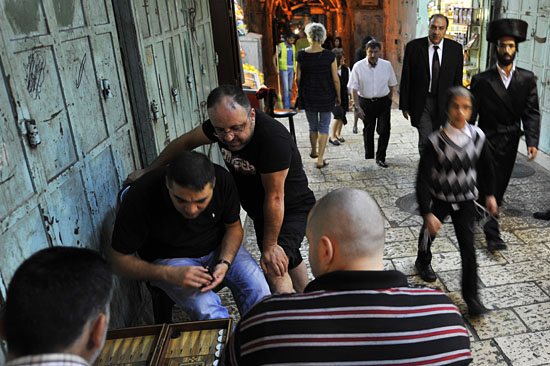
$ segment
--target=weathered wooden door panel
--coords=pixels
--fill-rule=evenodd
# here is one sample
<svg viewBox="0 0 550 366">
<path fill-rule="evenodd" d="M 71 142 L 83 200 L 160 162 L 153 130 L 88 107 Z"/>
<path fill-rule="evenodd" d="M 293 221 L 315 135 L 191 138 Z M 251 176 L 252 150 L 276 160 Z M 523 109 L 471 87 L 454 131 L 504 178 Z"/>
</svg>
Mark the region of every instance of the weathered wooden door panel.
<svg viewBox="0 0 550 366">
<path fill-rule="evenodd" d="M 111 0 L 0 0 L 0 56 L 2 67 L 0 91 L 0 192 L 0 286 L 3 290 L 20 262 L 39 249 L 53 245 L 81 246 L 97 248 L 108 243 L 113 222 L 117 193 L 123 179 L 137 167 L 135 150 L 137 146 L 133 122 L 129 113 L 128 92 L 124 78 Z M 40 144 L 32 144 L 25 134 L 17 132 L 18 126 L 34 125 L 41 140 Z"/>
<path fill-rule="evenodd" d="M 20 206 L 34 194 L 34 190 L 17 128 L 16 119 L 9 101 L 8 91 L 6 87 L 8 82 L 3 78 L 2 63 L 0 59 L 0 79 L 4 81 L 0 86 L 0 204 L 0 222 L 11 212 L 15 209 Z M 4 231 L 0 227 L 0 232 Z"/>
<path fill-rule="evenodd" d="M 55 189 L 51 190 L 47 196 L 48 205 L 48 209 L 45 221 L 49 223 L 50 234 L 54 243 L 58 245 L 73 246 L 77 246 L 97 248 L 97 240 L 93 223 L 90 216 L 91 208 L 86 197 L 86 191 L 80 172 L 73 172 Z"/>
<path fill-rule="evenodd" d="M 56 52 L 51 44 L 45 46 L 10 54 L 10 63 L 13 69 L 13 76 L 11 85 L 17 93 L 17 98 L 22 114 L 22 118 L 34 120 L 42 143 L 36 147 L 29 150 L 30 154 L 34 160 L 42 165 L 46 180 L 50 181 L 60 174 L 66 169 L 77 161 L 76 152 L 73 139 L 73 132 L 69 120 L 69 115 L 63 93 L 63 86 L 57 66 Z M 11 44 L 13 48 L 24 46 L 31 46 L 31 42 Z"/>
<path fill-rule="evenodd" d="M 85 154 L 89 153 L 91 150 L 108 137 L 105 121 L 103 117 L 100 96 L 99 83 L 96 74 L 90 41 L 88 37 L 71 40 L 62 43 L 65 59 L 65 68 L 63 73 L 65 78 L 64 89 L 77 143 Z"/>
<path fill-rule="evenodd" d="M 15 271 L 22 261 L 37 251 L 49 247 L 49 242 L 45 230 L 42 215 L 39 209 L 36 207 L 28 212 L 24 220 L 20 220 L 7 231 L 0 234 L 0 259 L 1 257 L 0 288 L 4 300 L 6 297 L 6 289 Z"/>
</svg>

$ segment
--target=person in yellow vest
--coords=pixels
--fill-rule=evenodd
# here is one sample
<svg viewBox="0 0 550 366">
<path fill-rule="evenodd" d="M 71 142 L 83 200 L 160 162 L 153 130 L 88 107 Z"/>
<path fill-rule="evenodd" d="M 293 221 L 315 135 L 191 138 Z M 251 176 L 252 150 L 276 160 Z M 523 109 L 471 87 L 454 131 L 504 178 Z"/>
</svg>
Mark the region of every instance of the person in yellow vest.
<svg viewBox="0 0 550 366">
<path fill-rule="evenodd" d="M 295 41 L 294 35 L 289 33 L 285 36 L 285 40 L 277 45 L 277 49 L 275 54 L 273 57 L 273 62 L 278 74 L 280 74 L 282 81 L 283 104 L 285 109 L 291 109 L 291 92 L 293 84 L 294 74 L 296 70 L 296 47 L 294 43 Z"/>
</svg>

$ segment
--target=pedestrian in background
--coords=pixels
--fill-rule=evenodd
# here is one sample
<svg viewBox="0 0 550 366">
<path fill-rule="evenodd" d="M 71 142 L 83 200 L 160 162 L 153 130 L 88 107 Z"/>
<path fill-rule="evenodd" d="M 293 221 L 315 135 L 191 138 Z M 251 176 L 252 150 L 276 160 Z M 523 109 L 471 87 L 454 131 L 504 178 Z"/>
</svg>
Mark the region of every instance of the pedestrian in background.
<svg viewBox="0 0 550 366">
<path fill-rule="evenodd" d="M 373 39 L 373 37 L 369 35 L 368 35 L 363 38 L 360 48 L 356 50 L 352 66 L 353 66 L 358 62 L 362 60 L 366 57 L 366 47 L 367 43 Z M 358 120 L 359 118 L 357 113 L 354 108 L 354 122 L 352 131 L 354 135 L 358 133 Z"/>
<path fill-rule="evenodd" d="M 297 77 L 299 108 L 305 109 L 310 129 L 311 157 L 317 159 L 316 168 L 322 168 L 329 165 L 323 158 L 327 142 L 331 117 L 331 112 L 335 105 L 340 105 L 340 84 L 337 69 L 336 57 L 331 51 L 324 49 L 321 45 L 326 39 L 326 29 L 321 23 L 309 23 L 305 29 L 306 34 L 311 46 L 299 52 L 297 59 Z"/>
<path fill-rule="evenodd" d="M 352 91 L 352 97 L 354 101 L 354 109 L 357 113 L 358 117 L 362 119 L 364 124 L 363 133 L 365 152 L 365 159 L 374 159 L 374 134 L 375 128 L 379 135 L 378 146 L 376 153 L 376 163 L 383 168 L 389 167 L 385 162 L 387 148 L 390 136 L 390 110 L 392 102 L 392 96 L 397 82 L 393 68 L 390 62 L 380 58 L 381 50 L 381 44 L 375 40 L 370 40 L 367 45 L 366 52 L 367 58 L 354 64 L 348 86 Z"/>
<path fill-rule="evenodd" d="M 291 109 L 291 94 L 296 66 L 296 46 L 294 45 L 295 39 L 294 34 L 289 33 L 285 36 L 285 40 L 277 45 L 276 52 L 273 57 L 273 62 L 278 73 L 281 77 L 282 82 L 283 102 L 284 109 Z"/>
<path fill-rule="evenodd" d="M 342 135 L 342 127 L 347 124 L 346 113 L 349 109 L 349 90 L 347 86 L 349 78 L 349 69 L 345 64 L 345 58 L 343 49 L 339 48 L 335 48 L 331 51 L 335 54 L 338 67 L 338 73 L 340 84 L 340 97 L 341 101 L 340 105 L 335 106 L 332 112 L 334 117 L 331 136 L 328 142 L 336 146 L 337 146 L 346 141 Z"/>
</svg>

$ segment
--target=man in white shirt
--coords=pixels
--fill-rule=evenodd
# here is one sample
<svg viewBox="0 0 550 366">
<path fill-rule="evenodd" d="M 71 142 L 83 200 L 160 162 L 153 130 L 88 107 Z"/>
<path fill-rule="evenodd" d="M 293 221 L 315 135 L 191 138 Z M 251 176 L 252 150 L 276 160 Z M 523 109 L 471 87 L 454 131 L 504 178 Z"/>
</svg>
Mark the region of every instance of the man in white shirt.
<svg viewBox="0 0 550 366">
<path fill-rule="evenodd" d="M 358 115 L 363 121 L 364 125 L 363 134 L 365 149 L 365 159 L 374 159 L 374 133 L 375 127 L 379 136 L 376 157 L 376 163 L 383 168 L 389 167 L 385 162 L 386 152 L 390 136 L 390 110 L 392 102 L 392 96 L 397 82 L 393 68 L 390 62 L 380 58 L 381 45 L 377 40 L 372 40 L 367 43 L 366 58 L 354 64 L 348 84 L 348 88 L 352 90 L 352 98 Z"/>
<path fill-rule="evenodd" d="M 109 265 L 98 252 L 88 249 L 72 247 L 53 247 L 39 251 L 23 262 L 12 277 L 7 293 L 5 312 L 0 319 L 0 335 L 8 343 L 7 366 L 83 366 L 92 365 L 103 348 L 110 316 L 109 306 L 114 286 L 113 274 Z"/>
</svg>

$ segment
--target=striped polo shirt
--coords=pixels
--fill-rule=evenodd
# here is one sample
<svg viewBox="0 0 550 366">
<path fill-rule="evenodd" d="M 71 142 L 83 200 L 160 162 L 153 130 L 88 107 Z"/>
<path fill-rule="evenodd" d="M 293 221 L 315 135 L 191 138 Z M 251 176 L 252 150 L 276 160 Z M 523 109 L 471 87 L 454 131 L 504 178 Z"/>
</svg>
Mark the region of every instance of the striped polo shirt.
<svg viewBox="0 0 550 366">
<path fill-rule="evenodd" d="M 472 361 L 469 336 L 459 311 L 444 292 L 423 286 L 409 286 L 406 277 L 399 271 L 338 271 L 322 275 L 310 283 L 303 294 L 287 294 L 268 297 L 257 304 L 245 314 L 237 326 L 226 350 L 225 363 L 231 365 L 466 365 Z"/>
</svg>

